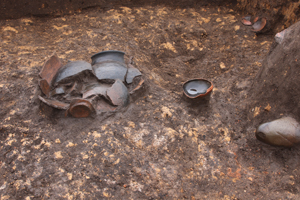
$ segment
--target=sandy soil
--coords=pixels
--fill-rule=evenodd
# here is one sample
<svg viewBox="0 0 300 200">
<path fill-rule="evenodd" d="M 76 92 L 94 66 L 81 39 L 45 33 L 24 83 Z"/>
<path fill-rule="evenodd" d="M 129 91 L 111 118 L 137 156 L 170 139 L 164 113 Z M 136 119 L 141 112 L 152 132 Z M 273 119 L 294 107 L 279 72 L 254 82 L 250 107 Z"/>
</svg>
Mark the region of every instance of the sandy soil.
<svg viewBox="0 0 300 200">
<path fill-rule="evenodd" d="M 271 147 L 255 140 L 254 132 L 258 124 L 251 124 L 247 117 L 249 113 L 254 116 L 264 111 L 265 101 L 258 107 L 247 110 L 249 92 L 252 82 L 270 48 L 274 35 L 255 35 L 250 29 L 240 23 L 241 15 L 226 7 L 198 7 L 185 9 L 156 6 L 144 7 L 122 7 L 118 9 L 91 9 L 80 14 L 54 18 L 28 18 L 0 21 L 1 34 L 0 65 L 1 80 L 0 85 L 1 90 L 0 163 L 1 169 L 0 190 L 0 199 L 256 199 L 299 199 L 299 181 L 298 169 L 300 157 L 297 148 L 288 149 Z M 90 62 L 90 56 L 100 51 L 112 49 L 126 51 L 126 60 L 134 56 L 135 65 L 143 74 L 146 81 L 144 90 L 132 97 L 129 106 L 125 109 L 116 113 L 110 113 L 92 118 L 77 119 L 69 117 L 65 118 L 62 112 L 50 109 L 36 98 L 41 93 L 38 87 L 39 73 L 45 61 L 55 51 L 64 64 L 69 60 L 84 60 Z M 214 88 L 209 100 L 191 101 L 183 96 L 182 83 L 193 78 L 205 78 L 213 82 Z"/>
</svg>

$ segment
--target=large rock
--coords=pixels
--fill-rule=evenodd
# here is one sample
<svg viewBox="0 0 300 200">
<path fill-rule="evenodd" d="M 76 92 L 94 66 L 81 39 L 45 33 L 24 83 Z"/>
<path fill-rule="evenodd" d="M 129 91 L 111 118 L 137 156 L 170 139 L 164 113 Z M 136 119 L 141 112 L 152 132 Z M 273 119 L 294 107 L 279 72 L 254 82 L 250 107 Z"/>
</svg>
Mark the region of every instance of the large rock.
<svg viewBox="0 0 300 200">
<path fill-rule="evenodd" d="M 282 116 L 294 116 L 299 122 L 300 118 L 300 21 L 293 25 L 286 31 L 283 39 L 275 41 L 274 42 L 268 55 L 264 61 L 263 64 L 254 81 L 251 91 L 252 96 L 250 110 L 256 112 L 254 115 L 251 111 L 250 117 L 252 121 L 258 119 L 262 120 L 267 118 L 268 120 L 278 118 Z M 264 108 L 269 111 L 263 111 Z"/>
</svg>

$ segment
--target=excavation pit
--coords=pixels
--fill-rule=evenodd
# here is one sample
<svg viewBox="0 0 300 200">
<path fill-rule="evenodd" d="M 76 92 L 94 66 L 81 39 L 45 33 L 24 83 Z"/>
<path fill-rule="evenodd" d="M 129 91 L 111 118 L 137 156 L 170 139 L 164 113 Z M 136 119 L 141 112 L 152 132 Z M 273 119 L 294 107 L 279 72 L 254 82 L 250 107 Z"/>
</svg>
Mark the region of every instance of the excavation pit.
<svg viewBox="0 0 300 200">
<path fill-rule="evenodd" d="M 241 19 L 246 15 L 259 16 L 252 12 L 239 12 L 236 8 L 246 2 L 257 2 L 246 0 L 239 4 L 211 4 L 207 1 L 195 1 L 143 3 L 135 1 L 112 1 L 108 5 L 79 10 L 72 14 L 64 15 L 23 16 L 23 18 L 0 20 L 1 108 L 0 144 L 1 162 L 0 198 L 5 199 L 263 199 L 299 199 L 300 187 L 298 183 L 300 158 L 298 147 L 288 148 L 272 147 L 257 140 L 254 135 L 258 125 L 293 113 L 295 120 L 299 116 L 298 75 L 299 54 L 290 36 L 299 32 L 287 31 L 281 44 L 273 43 L 275 33 L 257 34 L 251 31 L 251 27 L 242 25 Z M 132 81 L 137 87 L 129 87 L 130 103 L 120 111 L 108 112 L 116 107 L 107 103 L 108 99 L 101 98 L 93 108 L 109 110 L 92 117 L 82 118 L 64 117 L 65 111 L 47 111 L 45 104 L 38 98 L 48 99 L 47 94 L 57 97 L 64 91 L 76 96 L 81 83 L 66 85 L 48 91 L 46 86 L 52 84 L 53 77 L 44 77 L 45 94 L 41 92 L 38 84 L 39 74 L 45 62 L 54 51 L 63 64 L 81 60 L 90 63 L 90 56 L 100 52 L 115 49 L 125 52 L 124 60 L 128 68 L 137 66 L 144 79 Z M 182 83 L 199 77 L 211 81 L 214 87 L 208 102 L 204 104 L 191 103 L 183 100 Z M 102 88 L 110 87 L 97 82 L 82 90 L 87 97 L 92 93 L 102 94 Z M 33 10 L 41 12 L 51 8 L 52 2 Z M 265 12 L 280 12 L 286 9 L 260 9 Z M 55 106 L 64 108 L 66 103 L 59 103 L 64 99 L 59 99 Z M 269 23 L 278 22 L 283 30 L 286 25 L 268 18 Z M 255 8 L 270 4 L 263 0 Z M 144 89 L 134 92 L 141 82 Z M 289 51 L 283 45 L 289 45 L 295 48 Z M 293 8 L 297 2 L 293 1 L 291 5 L 286 8 Z M 270 53 L 272 59 L 265 61 Z M 40 1 L 31 1 L 28 6 Z M 272 68 L 271 64 L 277 64 L 277 68 Z"/>
</svg>

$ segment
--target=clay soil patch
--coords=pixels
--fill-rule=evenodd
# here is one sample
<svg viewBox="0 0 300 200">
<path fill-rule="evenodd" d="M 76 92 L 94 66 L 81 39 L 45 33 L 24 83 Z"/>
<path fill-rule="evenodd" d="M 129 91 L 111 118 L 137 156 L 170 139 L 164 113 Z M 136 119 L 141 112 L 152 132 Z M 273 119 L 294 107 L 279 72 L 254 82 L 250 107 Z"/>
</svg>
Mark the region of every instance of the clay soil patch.
<svg viewBox="0 0 300 200">
<path fill-rule="evenodd" d="M 0 21 L 0 56 L 1 90 L 0 167 L 0 199 L 201 199 L 262 199 L 299 198 L 299 155 L 297 147 L 290 149 L 269 147 L 255 139 L 254 132 L 258 124 L 251 124 L 247 117 L 249 113 L 255 115 L 265 111 L 263 107 L 248 108 L 250 94 L 248 92 L 255 76 L 260 68 L 273 40 L 273 35 L 255 35 L 250 28 L 241 24 L 240 19 L 243 17 L 227 7 L 210 7 L 178 8 L 159 6 L 145 6 L 141 7 L 123 7 L 105 10 L 91 9 L 78 14 L 54 18 L 28 18 Z M 79 119 L 65 116 L 62 112 L 51 109 L 39 101 L 38 96 L 41 92 L 38 86 L 39 74 L 44 62 L 55 52 L 64 64 L 69 60 L 83 60 L 90 62 L 90 56 L 103 50 L 120 50 L 126 52 L 126 62 L 133 55 L 135 64 L 145 77 L 144 90 L 131 97 L 129 107 L 116 113 L 108 113 L 92 118 Z M 192 102 L 183 97 L 182 85 L 186 80 L 205 77 L 215 85 L 209 101 Z"/>
</svg>

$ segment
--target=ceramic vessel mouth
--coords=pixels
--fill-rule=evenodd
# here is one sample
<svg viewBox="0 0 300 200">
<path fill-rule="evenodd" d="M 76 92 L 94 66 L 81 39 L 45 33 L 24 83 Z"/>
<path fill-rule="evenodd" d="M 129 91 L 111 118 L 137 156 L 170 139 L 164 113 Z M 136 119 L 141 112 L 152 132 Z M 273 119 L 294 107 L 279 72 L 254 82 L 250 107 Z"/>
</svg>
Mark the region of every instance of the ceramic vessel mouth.
<svg viewBox="0 0 300 200">
<path fill-rule="evenodd" d="M 92 105 L 89 101 L 82 99 L 76 99 L 78 100 L 74 100 L 70 103 L 70 107 L 68 111 L 73 117 L 78 118 L 84 118 L 89 116 L 94 110 L 93 106 Z"/>
<path fill-rule="evenodd" d="M 249 16 L 244 16 L 241 20 L 242 23 L 247 26 L 251 26 L 259 20 L 259 17 L 255 17 L 255 19 L 253 16 L 247 15 Z"/>
<path fill-rule="evenodd" d="M 213 87 L 213 86 L 212 82 L 208 81 L 209 80 L 198 78 L 200 79 L 194 79 L 186 81 L 183 85 L 183 91 L 186 96 L 193 99 L 195 98 L 199 98 L 203 97 L 207 95 L 212 91 Z"/>
<path fill-rule="evenodd" d="M 97 53 L 92 56 L 91 57 L 92 61 L 92 65 L 96 64 L 97 63 L 110 61 L 114 61 L 124 63 L 124 58 L 125 52 L 120 51 L 116 50 L 107 50 L 109 51 L 104 51 Z"/>
</svg>

